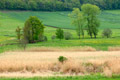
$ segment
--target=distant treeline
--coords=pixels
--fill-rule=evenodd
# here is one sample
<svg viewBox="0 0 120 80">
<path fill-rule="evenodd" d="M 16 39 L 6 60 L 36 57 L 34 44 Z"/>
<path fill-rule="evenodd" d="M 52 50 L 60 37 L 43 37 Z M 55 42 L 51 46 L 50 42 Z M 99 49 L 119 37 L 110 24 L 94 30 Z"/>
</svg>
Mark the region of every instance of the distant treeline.
<svg viewBox="0 0 120 80">
<path fill-rule="evenodd" d="M 94 4 L 100 7 L 101 9 L 106 10 L 120 9 L 120 0 L 0 0 L 0 9 L 3 10 L 25 10 L 40 11 L 70 11 L 74 8 L 80 8 L 82 4 L 89 3 Z"/>
</svg>

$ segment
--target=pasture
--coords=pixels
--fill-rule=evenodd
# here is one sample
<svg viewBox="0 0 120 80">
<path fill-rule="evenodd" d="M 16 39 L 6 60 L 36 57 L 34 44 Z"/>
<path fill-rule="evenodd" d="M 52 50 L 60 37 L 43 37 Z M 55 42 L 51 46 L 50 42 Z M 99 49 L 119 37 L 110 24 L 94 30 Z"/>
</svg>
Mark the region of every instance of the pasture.
<svg viewBox="0 0 120 80">
<path fill-rule="evenodd" d="M 46 25 L 54 26 L 57 27 L 64 28 L 64 32 L 68 31 L 72 33 L 72 39 L 68 41 L 66 40 L 62 40 L 60 45 L 59 43 L 60 41 L 56 39 L 54 42 L 51 40 L 51 36 L 54 35 L 55 35 L 56 28 L 54 28 L 46 26 L 44 35 L 47 36 L 48 40 L 47 42 L 41 42 L 33 44 L 29 44 L 28 47 L 38 47 L 42 46 L 49 47 L 66 47 L 83 46 L 90 46 L 96 48 L 98 50 L 108 50 L 108 47 L 111 46 L 119 46 L 120 44 L 120 22 L 120 10 L 112 10 L 110 11 L 102 11 L 100 16 L 99 14 L 99 19 L 101 20 L 101 24 L 98 36 L 97 35 L 97 39 L 90 39 L 90 38 L 87 34 L 87 32 L 85 32 L 85 39 L 81 39 L 79 40 L 75 30 L 74 31 L 75 27 L 71 25 L 71 21 L 68 15 L 71 12 L 43 12 L 25 11 L 0 11 L 0 42 L 1 44 L 12 43 L 16 43 L 16 35 L 15 30 L 19 25 L 22 28 L 24 25 L 25 20 L 28 19 L 29 16 L 36 16 Z M 108 39 L 106 38 L 102 38 L 102 32 L 104 28 L 108 28 L 112 29 L 113 33 L 112 37 Z M 18 45 L 9 45 L 1 47 L 0 48 L 0 52 L 3 52 L 7 50 L 17 49 L 19 48 Z"/>
</svg>

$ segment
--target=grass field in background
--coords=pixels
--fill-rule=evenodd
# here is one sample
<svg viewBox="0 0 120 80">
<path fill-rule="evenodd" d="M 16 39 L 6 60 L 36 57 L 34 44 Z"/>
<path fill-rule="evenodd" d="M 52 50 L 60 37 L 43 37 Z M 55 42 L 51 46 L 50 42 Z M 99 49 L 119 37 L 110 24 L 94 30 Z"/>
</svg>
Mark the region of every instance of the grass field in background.
<svg viewBox="0 0 120 80">
<path fill-rule="evenodd" d="M 69 29 L 74 29 L 75 27 L 71 25 L 71 21 L 68 15 L 71 12 L 42 12 L 24 11 L 0 11 L 0 44 L 8 43 L 13 42 L 15 42 L 16 37 L 15 34 L 15 30 L 17 27 L 18 26 L 23 27 L 24 25 L 25 20 L 29 18 L 29 16 L 36 16 L 42 20 L 44 24 L 54 26 L 64 28 L 68 28 L 63 30 L 66 31 L 68 31 L 72 33 L 73 36 L 71 37 L 74 39 L 68 40 L 70 41 L 64 40 L 60 41 L 56 39 L 54 42 L 51 40 L 51 36 L 56 34 L 55 33 L 56 29 L 54 28 L 46 27 L 45 30 L 45 36 L 49 37 L 47 42 L 41 42 L 33 44 L 29 44 L 28 47 L 45 46 L 50 47 L 65 47 L 82 46 L 91 46 L 97 49 L 98 50 L 108 50 L 106 49 L 110 46 L 120 46 L 120 10 L 112 10 L 110 11 L 102 11 L 100 16 L 99 14 L 99 19 L 101 20 L 101 24 L 98 36 L 97 35 L 97 39 L 89 39 L 91 38 L 87 35 L 87 31 L 85 34 L 85 39 L 81 39 L 79 40 L 75 30 L 71 30 Z M 113 32 L 112 38 L 106 39 L 108 38 L 102 38 L 102 32 L 104 28 L 111 28 Z M 10 45 L 12 46 L 8 46 L 0 47 L 0 52 L 4 52 L 3 51 L 15 48 L 19 48 L 18 47 L 17 45 Z"/>
</svg>

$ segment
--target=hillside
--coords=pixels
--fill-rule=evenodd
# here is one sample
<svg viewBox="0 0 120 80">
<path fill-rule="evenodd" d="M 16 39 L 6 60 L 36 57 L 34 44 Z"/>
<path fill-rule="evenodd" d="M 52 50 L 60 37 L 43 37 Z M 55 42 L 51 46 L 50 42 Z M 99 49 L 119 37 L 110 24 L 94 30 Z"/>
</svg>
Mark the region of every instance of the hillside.
<svg viewBox="0 0 120 80">
<path fill-rule="evenodd" d="M 9 24 L 9 28 L 12 29 L 18 26 L 23 27 L 24 25 L 25 20 L 28 19 L 29 16 L 36 16 L 41 20 L 42 20 L 45 25 L 48 25 L 58 27 L 70 29 L 74 29 L 74 26 L 71 25 L 71 21 L 69 17 L 68 18 L 68 14 L 71 12 L 40 12 L 24 11 L 2 11 L 0 12 L 1 16 L 1 21 L 0 19 L 1 25 L 1 29 L 8 26 Z M 115 29 L 119 29 L 120 27 L 119 28 L 120 22 L 119 24 L 120 20 L 120 10 L 112 10 L 110 11 L 102 11 L 100 16 L 99 14 L 99 18 L 101 22 L 101 26 L 100 27 L 101 29 L 108 28 Z"/>
<path fill-rule="evenodd" d="M 88 3 L 93 4 L 98 6 L 103 10 L 113 10 L 120 9 L 120 0 L 0 0 L 0 10 L 24 10 L 39 11 L 71 11 L 73 8 L 78 7 L 76 8 L 81 8 L 81 5 Z"/>
<path fill-rule="evenodd" d="M 108 50 L 108 47 L 113 46 L 119 46 L 120 44 L 120 31 L 119 33 L 120 27 L 120 10 L 111 10 L 107 11 L 102 11 L 100 16 L 99 14 L 99 18 L 101 21 L 100 29 L 98 34 L 97 39 L 89 39 L 89 37 L 85 31 L 85 36 L 86 34 L 84 41 L 83 39 L 79 40 L 75 31 L 75 27 L 71 25 L 71 21 L 68 15 L 71 12 L 45 12 L 23 11 L 2 11 L 0 12 L 1 16 L 0 23 L 0 43 L 2 43 L 2 44 L 14 42 L 15 44 L 16 37 L 15 30 L 19 25 L 21 28 L 24 27 L 24 23 L 29 16 L 36 16 L 41 20 L 42 20 L 45 25 L 48 25 L 63 28 L 68 28 L 63 30 L 66 31 L 64 32 L 68 31 L 72 33 L 73 37 L 73 39 L 68 41 L 66 40 L 62 40 L 60 45 L 59 43 L 59 40 L 55 40 L 53 45 L 53 41 L 51 40 L 51 36 L 54 35 L 55 35 L 56 28 L 51 28 L 46 26 L 45 31 L 45 37 L 46 35 L 49 41 L 47 42 L 38 43 L 34 44 L 30 44 L 29 47 L 44 46 L 58 47 L 62 47 L 85 46 L 90 46 L 95 48 L 99 50 L 99 49 L 104 50 Z M 104 28 L 108 28 L 112 29 L 113 33 L 112 38 L 106 39 L 107 38 L 102 38 L 102 32 Z M 0 48 L 0 52 L 2 52 L 8 50 L 12 48 L 13 49 L 18 48 L 18 45 L 12 45 L 14 46 L 9 45 L 11 46 L 1 47 Z"/>
</svg>

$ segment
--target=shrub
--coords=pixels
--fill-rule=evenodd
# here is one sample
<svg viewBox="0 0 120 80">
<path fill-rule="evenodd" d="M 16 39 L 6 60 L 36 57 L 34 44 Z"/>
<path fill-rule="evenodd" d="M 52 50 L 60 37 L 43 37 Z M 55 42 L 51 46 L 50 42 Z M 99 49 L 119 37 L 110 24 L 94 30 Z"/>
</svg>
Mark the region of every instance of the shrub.
<svg viewBox="0 0 120 80">
<path fill-rule="evenodd" d="M 51 38 L 53 40 L 53 42 L 56 37 L 54 34 Z"/>
<path fill-rule="evenodd" d="M 106 29 L 104 29 L 103 34 L 102 32 L 103 37 L 107 37 L 107 38 L 111 37 L 112 33 L 112 30 L 108 28 Z"/>
<path fill-rule="evenodd" d="M 39 39 L 40 42 L 48 41 L 47 36 L 43 36 L 40 38 Z M 37 42 L 37 41 L 36 40 L 36 42 Z"/>
<path fill-rule="evenodd" d="M 64 31 L 60 28 L 59 27 L 56 31 L 56 38 L 60 39 L 60 40 L 64 38 Z"/>
<path fill-rule="evenodd" d="M 47 36 L 44 36 L 44 41 L 48 41 Z"/>
<path fill-rule="evenodd" d="M 70 32 L 64 32 L 64 38 L 67 40 L 71 39 L 72 35 Z"/>
<path fill-rule="evenodd" d="M 60 60 L 58 61 L 62 63 L 67 60 L 67 58 L 63 56 L 61 56 L 57 59 Z"/>
<path fill-rule="evenodd" d="M 19 46 L 23 48 L 24 48 L 25 51 L 28 43 L 27 39 L 23 38 L 19 41 Z"/>
</svg>

